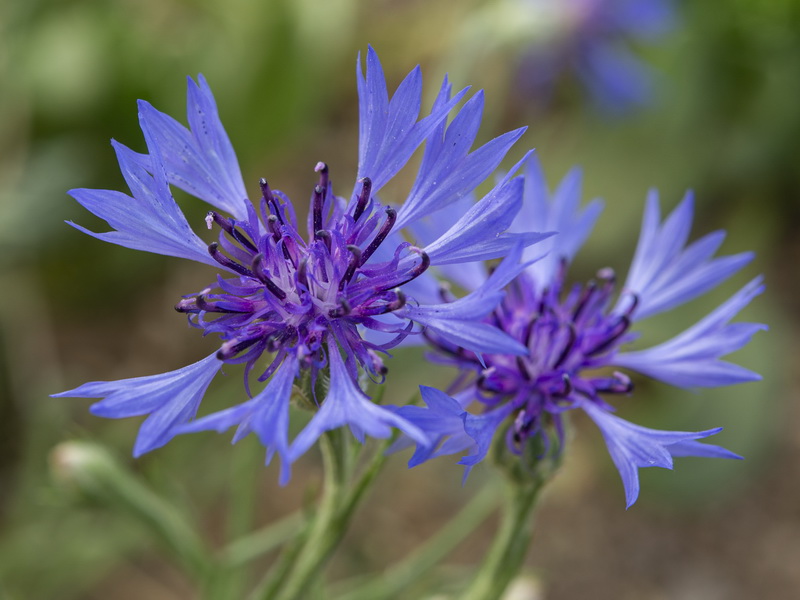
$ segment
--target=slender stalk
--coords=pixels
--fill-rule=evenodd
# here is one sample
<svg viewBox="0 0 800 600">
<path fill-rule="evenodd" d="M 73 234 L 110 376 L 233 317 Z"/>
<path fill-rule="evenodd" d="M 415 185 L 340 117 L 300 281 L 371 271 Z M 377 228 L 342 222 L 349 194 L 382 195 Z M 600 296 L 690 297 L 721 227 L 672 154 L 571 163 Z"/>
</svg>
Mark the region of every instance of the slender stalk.
<svg viewBox="0 0 800 600">
<path fill-rule="evenodd" d="M 272 580 L 258 597 L 267 600 L 289 600 L 302 597 L 344 534 L 347 523 L 340 518 L 348 500 L 348 482 L 352 464 L 350 453 L 349 432 L 334 430 L 324 434 L 320 439 L 320 447 L 322 453 L 325 479 L 322 497 L 312 524 L 300 547 L 290 549 L 289 553 L 294 555 L 273 575 Z"/>
<path fill-rule="evenodd" d="M 356 589 L 338 596 L 336 600 L 384 600 L 397 597 L 423 576 L 433 569 L 443 559 L 486 518 L 496 505 L 497 493 L 493 487 L 486 487 L 479 493 L 433 537 L 407 557 L 386 571 L 378 578 L 374 578 Z"/>
<path fill-rule="evenodd" d="M 497 600 L 517 573 L 522 564 L 532 536 L 530 521 L 539 494 L 547 478 L 543 477 L 533 477 L 524 483 L 517 481 L 509 481 L 507 487 L 507 496 L 500 526 L 492 546 L 469 587 L 460 598 L 464 600 Z"/>
<path fill-rule="evenodd" d="M 295 512 L 277 521 L 266 526 L 260 530 L 231 542 L 220 554 L 221 563 L 230 567 L 238 567 L 271 551 L 293 538 L 301 528 L 302 516 L 299 512 Z"/>
<path fill-rule="evenodd" d="M 315 519 L 299 553 L 277 589 L 274 595 L 261 595 L 262 600 L 302 600 L 308 597 L 309 590 L 322 572 L 324 565 L 331 556 L 345 534 L 357 507 L 374 481 L 385 461 L 385 445 L 380 446 L 354 483 L 350 486 L 350 475 L 352 471 L 352 461 L 349 450 L 349 432 L 337 430 L 323 436 L 321 446 L 326 474 L 325 490 Z"/>
</svg>

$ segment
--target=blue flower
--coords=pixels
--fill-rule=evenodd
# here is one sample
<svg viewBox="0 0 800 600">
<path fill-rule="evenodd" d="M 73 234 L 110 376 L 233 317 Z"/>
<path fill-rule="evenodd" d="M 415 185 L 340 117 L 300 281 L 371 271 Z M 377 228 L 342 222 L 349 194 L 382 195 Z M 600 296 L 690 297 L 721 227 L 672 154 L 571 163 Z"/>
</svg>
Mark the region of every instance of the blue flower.
<svg viewBox="0 0 800 600">
<path fill-rule="evenodd" d="M 667 32 L 674 24 L 673 3 L 669 0 L 520 0 L 520 10 L 531 12 L 530 19 L 542 29 L 527 49 L 524 64 L 523 82 L 534 92 L 544 96 L 550 95 L 557 81 L 567 72 L 574 72 L 586 88 L 595 104 L 602 110 L 613 113 L 623 113 L 647 102 L 651 97 L 652 77 L 650 70 L 636 55 L 631 45 L 652 40 Z"/>
<path fill-rule="evenodd" d="M 595 422 L 622 477 L 628 506 L 634 503 L 639 493 L 638 468 L 652 466 L 671 468 L 674 456 L 705 456 L 740 458 L 725 449 L 696 441 L 717 433 L 719 429 L 696 432 L 660 431 L 631 424 L 612 414 L 615 409 L 606 401 L 609 396 L 632 394 L 633 381 L 618 368 L 627 368 L 681 388 L 715 387 L 760 379 L 759 375 L 720 358 L 746 345 L 754 333 L 766 326 L 750 323 L 730 323 L 731 319 L 764 289 L 758 276 L 702 320 L 664 343 L 642 350 L 622 350 L 637 337 L 632 328 L 648 317 L 690 301 L 721 283 L 752 260 L 752 253 L 713 257 L 725 235 L 715 231 L 687 245 L 693 214 L 693 199 L 690 193 L 667 218 L 661 221 L 657 193 L 648 196 L 640 238 L 627 279 L 619 295 L 613 270 L 602 268 L 593 282 L 565 287 L 567 269 L 603 209 L 598 199 L 580 210 L 580 173 L 576 170 L 567 175 L 553 195 L 548 192 L 539 164 L 534 158 L 527 166 L 523 208 L 511 229 L 557 230 L 559 234 L 521 252 L 526 268 L 508 285 L 505 297 L 484 323 L 500 329 L 528 348 L 529 355 L 475 352 L 432 331 L 425 332 L 437 362 L 457 367 L 461 373 L 454 385 L 455 399 L 425 387 L 421 395 L 428 407 L 402 407 L 395 411 L 427 433 L 435 446 L 420 446 L 412 459 L 413 465 L 438 455 L 469 451 L 460 462 L 469 468 L 485 457 L 489 439 L 504 428 L 508 449 L 520 455 L 534 437 L 548 448 L 552 440 L 563 446 L 565 412 L 580 409 Z M 472 269 L 472 287 L 486 279 L 486 270 Z M 468 411 L 477 405 L 482 411 L 477 417 Z"/>
<path fill-rule="evenodd" d="M 162 446 L 178 433 L 238 426 L 234 442 L 252 431 L 272 453 L 280 455 L 283 481 L 289 478 L 289 465 L 326 431 L 347 425 L 360 440 L 365 434 L 387 438 L 395 427 L 423 446 L 429 437 L 416 425 L 369 400 L 358 385 L 361 373 L 381 382 L 387 373 L 381 355 L 425 327 L 446 339 L 478 352 L 526 353 L 519 342 L 479 321 L 500 301 L 507 278 L 495 277 L 459 302 L 442 307 L 440 298 L 429 301 L 426 287 L 417 281 L 430 267 L 502 257 L 517 245 L 531 245 L 548 234 L 506 232 L 522 204 L 523 178 L 510 172 L 448 228 L 424 245 L 416 245 L 402 235 L 423 216 L 451 214 L 493 172 L 525 129 L 509 132 L 470 152 L 484 110 L 482 92 L 467 100 L 448 126 L 446 120 L 468 90 L 452 95 L 446 78 L 430 113 L 420 119 L 421 77 L 419 66 L 407 76 L 390 99 L 377 53 L 369 48 L 364 75 L 359 57 L 357 71 L 359 106 L 359 166 L 353 190 L 343 197 L 335 195 L 327 164 L 316 163 L 317 181 L 313 188 L 304 238 L 291 200 L 262 179 L 254 201 L 249 200 L 233 148 L 221 124 L 213 97 L 204 77 L 188 82 L 187 111 L 189 129 L 141 100 L 138 115 L 147 146 L 145 155 L 113 142 L 130 194 L 106 190 L 76 189 L 70 193 L 81 205 L 110 224 L 112 231 L 99 234 L 71 224 L 93 237 L 131 248 L 203 262 L 222 271 L 207 287 L 178 301 L 176 311 L 187 314 L 191 325 L 222 340 L 219 351 L 192 365 L 169 373 L 110 382 L 92 382 L 55 396 L 101 398 L 90 410 L 109 419 L 148 414 L 133 449 L 136 456 Z M 243 363 L 249 401 L 195 420 L 203 396 L 213 377 L 225 363 Z M 410 194 L 398 210 L 382 203 L 378 195 L 425 141 L 427 148 Z M 212 205 L 204 224 L 219 231 L 218 241 L 208 244 L 193 231 L 171 195 L 173 185 Z M 289 402 L 295 382 L 311 391 L 320 408 L 294 442 L 288 440 Z M 267 385 L 258 393 L 250 393 L 250 375 Z"/>
</svg>

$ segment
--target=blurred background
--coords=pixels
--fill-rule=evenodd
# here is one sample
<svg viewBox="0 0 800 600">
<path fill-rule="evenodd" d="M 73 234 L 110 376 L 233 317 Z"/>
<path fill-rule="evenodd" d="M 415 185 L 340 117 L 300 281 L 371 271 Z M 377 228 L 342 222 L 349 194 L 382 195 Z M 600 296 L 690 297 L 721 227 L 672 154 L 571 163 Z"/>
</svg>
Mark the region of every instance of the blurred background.
<svg viewBox="0 0 800 600">
<path fill-rule="evenodd" d="M 730 231 L 722 252 L 757 251 L 755 263 L 705 298 L 646 324 L 644 342 L 661 340 L 692 323 L 758 273 L 765 273 L 768 289 L 740 318 L 771 326 L 731 359 L 764 375 L 764 382 L 711 391 L 683 392 L 643 379 L 621 415 L 648 427 L 693 430 L 724 426 L 718 442 L 747 457 L 744 462 L 679 460 L 676 471 L 642 471 L 642 498 L 625 512 L 622 487 L 598 433 L 581 419 L 564 466 L 537 514 L 537 536 L 526 567 L 544 599 L 789 599 L 800 591 L 800 436 L 797 273 L 800 260 L 800 3 L 796 0 L 729 0 L 722 9 L 712 2 L 656 2 L 612 26 L 593 16 L 587 0 L 463 0 L 229 0 L 13 0 L 0 3 L 0 478 L 0 599 L 181 599 L 195 597 L 190 583 L 136 523 L 122 513 L 75 501 L 49 474 L 49 454 L 58 443 L 76 439 L 99 441 L 152 488 L 178 505 L 212 543 L 223 539 L 232 498 L 244 493 L 255 506 L 257 524 L 269 523 L 307 503 L 319 486 L 319 459 L 312 451 L 299 462 L 290 486 L 277 487 L 277 467 L 261 467 L 262 449 L 251 439 L 232 448 L 226 435 L 187 435 L 136 461 L 129 457 L 139 420 L 108 421 L 88 415 L 89 400 L 47 397 L 90 380 L 108 380 L 169 371 L 210 354 L 215 340 L 200 338 L 172 308 L 178 297 L 204 287 L 209 271 L 199 265 L 104 244 L 66 226 L 65 219 L 102 231 L 105 226 L 65 195 L 73 187 L 124 189 L 109 139 L 144 150 L 134 102 L 141 97 L 180 120 L 185 113 L 185 76 L 203 72 L 212 87 L 251 192 L 261 176 L 303 205 L 316 180 L 313 166 L 324 159 L 342 190 L 355 176 L 357 153 L 356 55 L 372 43 L 381 57 L 391 90 L 418 63 L 423 66 L 428 107 L 446 71 L 456 86 L 486 90 L 486 112 L 479 139 L 484 142 L 514 127 L 530 126 L 506 166 L 535 146 L 552 186 L 576 163 L 584 170 L 584 198 L 604 197 L 606 209 L 571 273 L 581 279 L 608 265 L 624 275 L 635 247 L 646 191 L 657 186 L 665 209 L 675 206 L 688 188 L 695 189 L 698 207 L 694 236 L 722 227 Z M 410 471 L 397 455 L 365 503 L 329 574 L 334 581 L 378 571 L 419 545 L 481 488 L 499 484 L 489 468 L 477 469 L 463 488 L 460 469 L 447 457 Z M 389 365 L 392 400 L 404 403 L 418 383 L 445 385 L 450 374 L 419 370 L 420 352 L 403 349 Z M 494 531 L 491 518 L 448 561 L 456 571 L 477 563 Z M 237 371 L 213 387 L 207 405 L 222 406 L 244 399 Z M 205 207 L 177 195 L 190 221 L 201 228 Z"/>
</svg>

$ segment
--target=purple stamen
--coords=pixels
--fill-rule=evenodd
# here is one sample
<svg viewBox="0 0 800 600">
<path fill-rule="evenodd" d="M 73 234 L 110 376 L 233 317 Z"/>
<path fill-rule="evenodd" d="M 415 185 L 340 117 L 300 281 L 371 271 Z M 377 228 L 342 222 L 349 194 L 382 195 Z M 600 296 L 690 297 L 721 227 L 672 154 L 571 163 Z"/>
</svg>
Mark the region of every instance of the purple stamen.
<svg viewBox="0 0 800 600">
<path fill-rule="evenodd" d="M 323 188 L 320 184 L 314 187 L 313 204 L 313 231 L 315 235 L 317 231 L 322 230 L 322 214 L 325 196 L 326 188 Z"/>
<path fill-rule="evenodd" d="M 589 356 L 597 354 L 607 349 L 623 335 L 630 326 L 631 320 L 626 316 L 622 316 L 613 328 L 609 337 L 585 352 L 585 354 Z"/>
<path fill-rule="evenodd" d="M 246 277 L 253 277 L 254 275 L 250 270 L 222 254 L 218 249 L 219 244 L 213 241 L 208 247 L 209 254 L 221 265 Z"/>
<path fill-rule="evenodd" d="M 263 264 L 264 258 L 264 254 L 260 253 L 254 257 L 252 264 L 253 272 L 260 282 L 264 284 L 269 291 L 280 300 L 285 300 L 286 296 L 286 293 L 272 281 L 268 273 L 264 269 Z"/>
<path fill-rule="evenodd" d="M 554 370 L 560 368 L 568 357 L 574 346 L 577 338 L 577 332 L 573 323 L 567 323 L 569 337 L 557 360 L 556 361 L 553 366 Z"/>
<path fill-rule="evenodd" d="M 390 207 L 386 206 L 385 211 L 387 217 L 380 229 L 372 241 L 364 251 L 361 258 L 361 265 L 365 264 L 371 256 L 383 242 L 389 234 L 396 221 L 397 215 L 396 211 Z"/>
<path fill-rule="evenodd" d="M 270 231 L 275 242 L 278 242 L 282 236 L 280 229 L 279 220 L 278 216 L 271 213 L 267 219 L 267 223 L 269 231 Z"/>
<path fill-rule="evenodd" d="M 347 268 L 339 283 L 338 289 L 341 292 L 349 281 L 351 280 L 357 268 L 361 264 L 362 252 L 358 246 L 352 245 L 348 245 L 347 248 L 351 255 Z"/>
<path fill-rule="evenodd" d="M 372 186 L 372 182 L 369 177 L 365 177 L 361 180 L 362 184 L 362 188 L 353 213 L 353 217 L 354 221 L 357 221 L 364 211 L 370 198 Z"/>
<path fill-rule="evenodd" d="M 259 342 L 260 338 L 256 337 L 242 340 L 235 339 L 224 342 L 217 353 L 218 360 L 229 360 L 233 358 L 241 352 Z"/>
</svg>

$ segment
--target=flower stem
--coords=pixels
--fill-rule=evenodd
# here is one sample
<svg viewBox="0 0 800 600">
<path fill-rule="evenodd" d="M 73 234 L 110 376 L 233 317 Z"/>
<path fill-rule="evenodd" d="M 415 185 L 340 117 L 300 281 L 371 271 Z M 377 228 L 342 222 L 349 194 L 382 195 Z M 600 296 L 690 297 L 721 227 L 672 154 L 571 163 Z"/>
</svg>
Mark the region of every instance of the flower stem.
<svg viewBox="0 0 800 600">
<path fill-rule="evenodd" d="M 381 445 L 355 481 L 351 483 L 351 476 L 354 465 L 351 439 L 348 431 L 334 430 L 323 435 L 320 442 L 325 473 L 324 489 L 316 515 L 300 545 L 288 548 L 287 558 L 278 565 L 277 571 L 272 574 L 270 582 L 260 590 L 257 598 L 275 600 L 298 600 L 304 598 L 346 532 L 356 508 L 377 475 L 385 461 L 385 446 Z"/>
<path fill-rule="evenodd" d="M 518 481 L 509 481 L 506 500 L 501 523 L 494 541 L 477 574 L 464 594 L 461 600 L 498 600 L 520 568 L 527 552 L 532 535 L 530 524 L 531 516 L 540 492 L 546 480 L 542 477 L 533 477 L 528 481 L 523 483 Z"/>
<path fill-rule="evenodd" d="M 260 530 L 231 542 L 220 554 L 221 563 L 229 567 L 239 567 L 275 549 L 293 538 L 301 528 L 302 520 L 300 512 L 296 512 L 268 525 Z"/>
<path fill-rule="evenodd" d="M 433 537 L 407 557 L 377 577 L 370 580 L 349 592 L 336 596 L 337 600 L 383 600 L 398 597 L 430 571 L 444 558 L 488 516 L 497 503 L 497 493 L 493 488 L 487 487 L 480 492 L 449 522 Z"/>
</svg>

